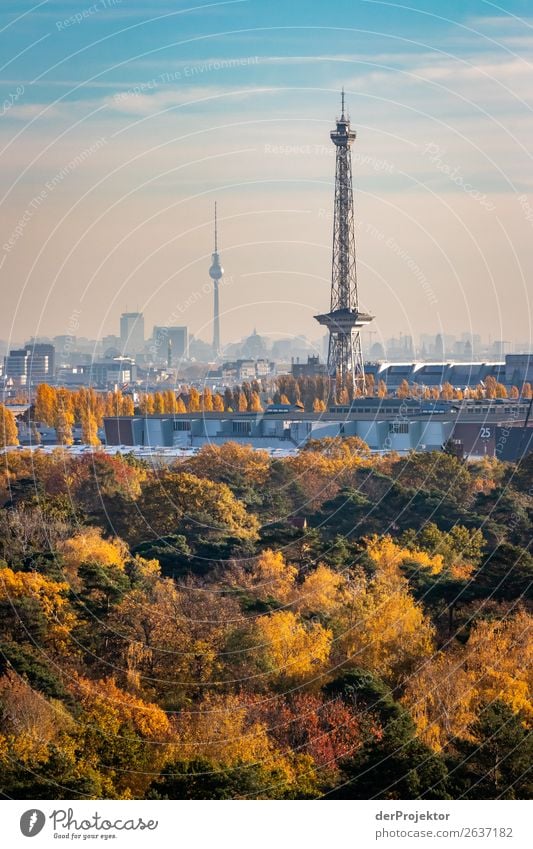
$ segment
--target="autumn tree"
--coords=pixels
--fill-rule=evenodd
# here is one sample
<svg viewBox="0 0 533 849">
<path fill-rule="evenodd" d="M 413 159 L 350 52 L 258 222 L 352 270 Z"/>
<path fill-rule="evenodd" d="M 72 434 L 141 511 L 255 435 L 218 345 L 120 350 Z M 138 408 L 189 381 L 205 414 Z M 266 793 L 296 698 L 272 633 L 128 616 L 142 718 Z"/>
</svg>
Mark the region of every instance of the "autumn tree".
<svg viewBox="0 0 533 849">
<path fill-rule="evenodd" d="M 293 681 L 300 681 L 321 674 L 330 655 L 333 633 L 319 623 L 306 623 L 291 611 L 279 611 L 258 619 L 255 628 L 257 659 L 259 667 L 271 680 L 282 684 Z"/>
<path fill-rule="evenodd" d="M 194 386 L 189 389 L 189 398 L 187 408 L 187 412 L 199 412 L 201 409 L 201 401 L 200 394 Z"/>
<path fill-rule="evenodd" d="M 53 426 L 56 406 L 56 390 L 48 384 L 38 384 L 36 391 L 36 395 L 34 405 L 34 417 L 36 421 L 42 422 L 48 426 Z"/>
<path fill-rule="evenodd" d="M 203 411 L 208 412 L 213 412 L 213 397 L 211 389 L 207 386 L 204 386 L 201 398 L 201 407 Z"/>
<path fill-rule="evenodd" d="M 155 410 L 154 400 L 154 396 L 149 393 L 145 393 L 140 397 L 139 407 L 140 413 L 145 416 L 154 414 Z"/>
<path fill-rule="evenodd" d="M 68 390 L 60 389 L 57 392 L 57 399 L 54 420 L 54 426 L 56 431 L 58 443 L 62 445 L 69 445 L 73 443 L 73 436 L 74 416 L 72 406 L 72 398 Z"/>
<path fill-rule="evenodd" d="M 407 399 L 410 395 L 410 389 L 408 381 L 405 379 L 403 379 L 400 384 L 398 388 L 396 393 L 397 397 L 401 399 Z"/>
<path fill-rule="evenodd" d="M 12 412 L 4 405 L 0 403 L 0 448 L 13 445 L 18 445 L 18 431 L 15 418 Z"/>
<path fill-rule="evenodd" d="M 258 522 L 255 516 L 248 514 L 243 504 L 236 499 L 227 485 L 198 478 L 193 474 L 168 471 L 162 473 L 157 480 L 150 480 L 143 486 L 143 517 L 149 528 L 149 535 L 163 535 L 176 531 L 176 527 L 182 527 L 193 537 L 199 534 L 228 534 L 242 540 L 255 539 L 257 535 Z"/>
<path fill-rule="evenodd" d="M 81 418 L 82 434 L 82 439 L 85 444 L 93 446 L 100 445 L 100 440 L 98 436 L 98 429 L 96 417 L 90 409 L 86 409 L 82 414 Z"/>
<path fill-rule="evenodd" d="M 165 405 L 163 395 L 159 392 L 155 392 L 153 396 L 153 414 L 162 414 L 165 410 Z"/>
</svg>

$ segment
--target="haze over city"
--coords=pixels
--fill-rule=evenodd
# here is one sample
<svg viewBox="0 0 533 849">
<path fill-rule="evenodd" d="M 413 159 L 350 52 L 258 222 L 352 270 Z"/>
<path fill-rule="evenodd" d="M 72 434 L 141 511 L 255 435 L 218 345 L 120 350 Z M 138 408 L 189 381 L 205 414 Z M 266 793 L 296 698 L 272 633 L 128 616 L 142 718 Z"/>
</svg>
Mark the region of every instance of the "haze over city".
<svg viewBox="0 0 533 849">
<path fill-rule="evenodd" d="M 120 314 L 127 309 L 143 311 L 147 327 L 177 323 L 208 343 L 212 338 L 212 295 L 208 273 L 213 243 L 213 205 L 219 203 L 219 246 L 226 273 L 220 296 L 222 343 L 239 340 L 256 328 L 261 335 L 319 337 L 313 315 L 328 308 L 331 267 L 332 208 L 335 156 L 328 134 L 339 111 L 342 85 L 356 138 L 353 153 L 359 287 L 362 308 L 375 315 L 373 343 L 397 335 L 473 333 L 528 347 L 531 337 L 530 281 L 532 212 L 530 135 L 532 23 L 514 18 L 524 3 L 508 3 L 505 12 L 487 2 L 448 3 L 449 20 L 431 1 L 406 9 L 383 3 L 336 2 L 334 26 L 330 8 L 322 3 L 221 2 L 190 9 L 183 3 L 102 2 L 73 14 L 71 3 L 47 2 L 28 14 L 31 3 L 4 2 L 0 22 L 10 40 L 11 58 L 2 71 L 2 216 L 0 337 L 9 345 L 37 336 L 69 335 L 75 318 L 77 335 L 96 339 L 117 332 Z"/>
</svg>

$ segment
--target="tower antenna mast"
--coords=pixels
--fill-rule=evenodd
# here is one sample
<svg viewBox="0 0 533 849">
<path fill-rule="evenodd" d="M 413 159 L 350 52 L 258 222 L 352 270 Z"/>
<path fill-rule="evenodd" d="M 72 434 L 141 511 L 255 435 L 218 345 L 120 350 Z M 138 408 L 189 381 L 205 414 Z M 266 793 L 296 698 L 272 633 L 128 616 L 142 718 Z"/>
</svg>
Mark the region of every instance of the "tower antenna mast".
<svg viewBox="0 0 533 849">
<path fill-rule="evenodd" d="M 209 274 L 213 282 L 214 302 L 213 341 L 213 355 L 215 359 L 219 358 L 221 353 L 220 334 L 219 286 L 219 283 L 223 276 L 224 270 L 220 262 L 220 258 L 218 252 L 218 235 L 217 212 L 217 204 L 215 201 L 214 210 L 214 251 L 212 255 L 212 263 L 209 272 Z"/>
</svg>

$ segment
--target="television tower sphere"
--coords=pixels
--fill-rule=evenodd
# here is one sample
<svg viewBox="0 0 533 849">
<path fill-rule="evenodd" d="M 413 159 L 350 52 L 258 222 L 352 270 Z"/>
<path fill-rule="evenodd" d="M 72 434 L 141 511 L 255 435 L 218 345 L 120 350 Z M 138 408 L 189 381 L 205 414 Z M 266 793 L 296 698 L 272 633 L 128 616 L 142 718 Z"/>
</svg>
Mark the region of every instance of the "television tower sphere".
<svg viewBox="0 0 533 849">
<path fill-rule="evenodd" d="M 220 280 L 224 274 L 224 270 L 220 263 L 219 254 L 215 251 L 212 255 L 212 264 L 209 270 L 209 276 L 214 280 Z"/>
</svg>

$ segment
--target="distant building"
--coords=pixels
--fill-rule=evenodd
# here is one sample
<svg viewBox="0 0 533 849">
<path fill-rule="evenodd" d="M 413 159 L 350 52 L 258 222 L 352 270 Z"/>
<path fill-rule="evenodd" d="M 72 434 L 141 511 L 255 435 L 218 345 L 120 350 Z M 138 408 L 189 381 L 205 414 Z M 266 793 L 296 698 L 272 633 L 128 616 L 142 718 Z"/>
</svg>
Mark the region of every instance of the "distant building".
<svg viewBox="0 0 533 849">
<path fill-rule="evenodd" d="M 339 438 L 357 436 L 364 440 L 372 451 L 396 451 L 400 452 L 440 450 L 452 444 L 457 455 L 476 457 L 494 456 L 510 460 L 519 458 L 533 448 L 533 423 L 529 420 L 530 403 L 524 401 L 492 400 L 450 402 L 387 398 L 361 398 L 346 406 L 338 406 L 321 413 L 310 413 L 285 405 L 272 405 L 263 413 L 227 412 L 209 412 L 111 417 L 104 420 L 106 444 L 159 447 L 200 447 L 204 445 L 220 445 L 228 441 L 234 441 L 265 449 L 295 450 L 304 446 L 308 440 L 326 437 Z"/>
<path fill-rule="evenodd" d="M 28 378 L 30 355 L 28 350 L 24 348 L 22 349 L 13 349 L 4 359 L 4 376 L 15 386 L 20 387 L 24 387 L 28 385 Z"/>
<path fill-rule="evenodd" d="M 168 355 L 168 346 L 170 341 L 172 356 L 172 364 L 175 368 L 181 359 L 188 359 L 189 351 L 188 328 L 185 326 L 154 326 L 150 348 L 154 360 L 163 360 L 167 361 Z"/>
<path fill-rule="evenodd" d="M 38 343 L 32 341 L 25 346 L 30 355 L 29 366 L 29 382 L 33 384 L 45 382 L 52 382 L 55 377 L 55 346 L 50 343 Z"/>
<path fill-rule="evenodd" d="M 145 342 L 144 333 L 144 317 L 142 313 L 136 312 L 130 312 L 121 314 L 120 323 L 120 337 L 122 353 L 131 355 L 139 353 L 143 350 Z"/>
<path fill-rule="evenodd" d="M 116 357 L 86 364 L 80 364 L 67 368 L 60 369 L 58 373 L 58 384 L 73 387 L 82 386 L 91 386 L 102 389 L 112 389 L 116 386 L 121 386 L 137 381 L 137 368 L 134 359 L 125 357 Z"/>
<path fill-rule="evenodd" d="M 305 377 L 310 377 L 325 376 L 327 373 L 327 368 L 325 364 L 320 362 L 319 356 L 307 356 L 307 363 L 300 363 L 299 358 L 291 364 L 291 373 L 294 378 Z"/>
<path fill-rule="evenodd" d="M 505 358 L 505 383 L 508 385 L 514 385 L 521 388 L 524 383 L 528 382 L 533 384 L 533 353 L 527 354 L 508 354 Z"/>
<path fill-rule="evenodd" d="M 13 387 L 24 387 L 34 386 L 39 383 L 48 382 L 53 382 L 55 366 L 55 350 L 53 345 L 42 343 L 32 343 L 20 349 L 13 349 L 4 359 L 4 377 Z"/>
<path fill-rule="evenodd" d="M 275 373 L 275 364 L 265 359 L 240 359 L 223 363 L 219 371 L 223 382 L 228 383 L 234 382 L 239 383 L 246 381 L 264 378 L 271 376 Z"/>
</svg>

